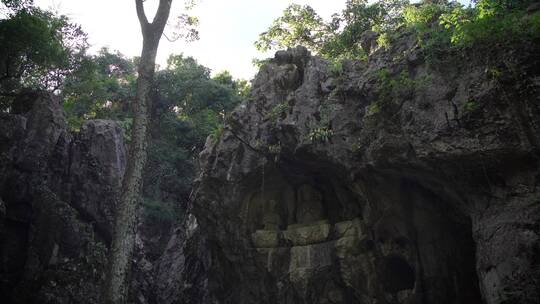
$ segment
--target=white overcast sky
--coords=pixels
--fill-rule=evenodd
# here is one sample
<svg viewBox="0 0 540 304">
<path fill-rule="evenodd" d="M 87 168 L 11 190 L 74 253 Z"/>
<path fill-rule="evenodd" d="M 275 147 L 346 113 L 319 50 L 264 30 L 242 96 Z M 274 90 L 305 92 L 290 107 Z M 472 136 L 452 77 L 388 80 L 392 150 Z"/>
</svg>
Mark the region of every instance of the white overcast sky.
<svg viewBox="0 0 540 304">
<path fill-rule="evenodd" d="M 292 3 L 309 4 L 323 17 L 328 18 L 334 13 L 340 12 L 344 8 L 345 0 L 202 0 L 192 13 L 200 19 L 200 40 L 189 44 L 179 41 L 172 43 L 163 38 L 160 45 L 158 57 L 158 62 L 163 66 L 169 54 L 177 54 L 182 53 L 194 57 L 202 64 L 217 72 L 228 69 L 235 78 L 251 79 L 254 75 L 255 70 L 251 63 L 253 58 L 268 57 L 258 52 L 253 45 L 260 33 L 266 30 L 274 19 L 280 16 L 285 8 Z M 74 21 L 82 26 L 89 36 L 89 41 L 92 46 L 92 51 L 98 50 L 102 47 L 107 47 L 113 51 L 117 50 L 127 56 L 139 56 L 142 40 L 133 0 L 35 0 L 36 4 L 43 8 L 53 9 L 68 16 Z M 182 12 L 184 0 L 173 0 L 173 14 Z M 147 3 L 157 3 L 157 0 L 148 0 Z M 148 6 L 149 16 L 154 14 Z"/>
</svg>

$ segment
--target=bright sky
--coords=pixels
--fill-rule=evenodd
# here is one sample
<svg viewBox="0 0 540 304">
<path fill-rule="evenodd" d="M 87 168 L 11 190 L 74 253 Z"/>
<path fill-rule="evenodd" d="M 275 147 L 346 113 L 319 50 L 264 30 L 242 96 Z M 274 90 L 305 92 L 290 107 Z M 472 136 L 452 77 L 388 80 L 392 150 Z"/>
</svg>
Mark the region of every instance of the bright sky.
<svg viewBox="0 0 540 304">
<path fill-rule="evenodd" d="M 256 71 L 252 64 L 252 59 L 268 57 L 268 54 L 262 54 L 256 50 L 253 44 L 257 39 L 259 34 L 267 29 L 275 18 L 279 17 L 287 6 L 292 3 L 309 4 L 323 17 L 328 18 L 334 13 L 340 12 L 344 8 L 345 0 L 201 0 L 199 4 L 191 14 L 197 16 L 200 22 L 199 28 L 200 40 L 187 44 L 181 41 L 172 43 L 163 38 L 160 45 L 158 56 L 158 62 L 163 66 L 169 54 L 180 53 L 194 57 L 202 64 L 210 68 L 216 73 L 228 69 L 235 78 L 251 79 Z M 128 57 L 140 55 L 142 40 L 139 24 L 136 15 L 134 0 L 34 0 L 36 4 L 43 8 L 51 8 L 70 17 L 74 21 L 82 26 L 89 36 L 89 41 L 92 46 L 92 51 L 98 50 L 102 47 L 108 47 L 112 51 L 117 50 Z M 183 8 L 184 0 L 174 0 L 171 15 L 181 13 Z M 147 13 L 150 20 L 153 13 Z M 157 0 L 150 0 L 148 2 L 157 2 Z"/>
</svg>

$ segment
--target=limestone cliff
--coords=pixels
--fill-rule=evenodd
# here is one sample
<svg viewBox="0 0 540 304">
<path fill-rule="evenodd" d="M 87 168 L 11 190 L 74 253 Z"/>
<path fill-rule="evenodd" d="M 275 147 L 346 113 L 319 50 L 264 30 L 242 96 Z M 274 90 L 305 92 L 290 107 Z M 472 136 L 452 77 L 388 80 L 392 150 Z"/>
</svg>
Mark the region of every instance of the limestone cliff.
<svg viewBox="0 0 540 304">
<path fill-rule="evenodd" d="M 249 98 L 231 116 L 221 137 L 216 142 L 210 138 L 201 157 L 201 173 L 193 193 L 191 222 L 182 232 L 186 239 L 169 245 L 182 249 L 182 264 L 160 286 L 176 296 L 164 299 L 163 303 L 537 303 L 540 299 L 540 172 L 538 163 L 540 136 L 540 44 L 523 45 L 521 49 L 500 49 L 481 54 L 473 52 L 452 57 L 444 64 L 428 63 L 422 50 L 413 38 L 405 36 L 388 50 L 374 50 L 367 62 L 349 61 L 337 66 L 312 55 L 302 47 L 277 53 L 270 63 L 262 67 L 254 82 Z M 178 260 L 171 250 L 167 262 Z"/>
<path fill-rule="evenodd" d="M 201 157 L 200 175 L 193 190 L 189 213 L 173 232 L 166 247 L 159 245 L 169 230 L 141 217 L 133 266 L 131 299 L 133 303 L 247 304 L 256 303 L 488 303 L 538 303 L 540 299 L 540 57 L 540 43 L 455 55 L 435 64 L 410 36 L 404 35 L 387 51 L 367 42 L 371 53 L 367 61 L 333 64 L 312 55 L 301 47 L 279 53 L 260 70 L 247 100 L 230 117 L 220 138 L 210 138 Z M 0 290 L 2 303 L 101 303 L 100 290 L 106 268 L 115 202 L 125 166 L 126 154 L 121 130 L 114 121 L 88 120 L 77 134 L 68 133 L 58 99 L 51 94 L 33 93 L 19 96 L 11 113 L 0 113 Z"/>
<path fill-rule="evenodd" d="M 11 114 L 0 114 L 0 173 L 0 195 L 5 209 L 2 215 L 1 243 L 0 284 L 3 303 L 100 303 L 100 287 L 107 261 L 107 245 L 110 239 L 116 195 L 119 189 L 125 165 L 126 155 L 120 127 L 113 122 L 98 120 L 86 122 L 77 135 L 68 133 L 58 98 L 47 93 L 27 93 L 20 96 L 16 102 L 18 106 Z"/>
</svg>

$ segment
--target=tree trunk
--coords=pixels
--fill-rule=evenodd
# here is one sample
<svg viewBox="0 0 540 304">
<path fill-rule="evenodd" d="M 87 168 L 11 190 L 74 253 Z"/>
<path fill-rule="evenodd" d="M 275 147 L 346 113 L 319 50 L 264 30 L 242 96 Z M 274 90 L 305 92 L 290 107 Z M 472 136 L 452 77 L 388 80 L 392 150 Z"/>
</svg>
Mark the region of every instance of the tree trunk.
<svg viewBox="0 0 540 304">
<path fill-rule="evenodd" d="M 160 39 L 169 16 L 172 0 L 160 0 L 159 8 L 152 23 L 148 22 L 144 11 L 143 0 L 136 0 L 137 13 L 141 26 L 143 37 L 143 47 L 138 68 L 138 73 L 134 119 L 132 129 L 132 139 L 129 151 L 129 157 L 125 174 L 123 179 L 121 195 L 117 209 L 110 259 L 110 267 L 105 287 L 105 299 L 108 304 L 122 304 L 127 302 L 129 286 L 129 273 L 131 269 L 131 260 L 133 253 L 137 222 L 137 207 L 142 186 L 142 174 L 147 156 L 147 131 L 149 123 L 150 93 L 152 89 L 155 70 L 155 62 Z"/>
</svg>

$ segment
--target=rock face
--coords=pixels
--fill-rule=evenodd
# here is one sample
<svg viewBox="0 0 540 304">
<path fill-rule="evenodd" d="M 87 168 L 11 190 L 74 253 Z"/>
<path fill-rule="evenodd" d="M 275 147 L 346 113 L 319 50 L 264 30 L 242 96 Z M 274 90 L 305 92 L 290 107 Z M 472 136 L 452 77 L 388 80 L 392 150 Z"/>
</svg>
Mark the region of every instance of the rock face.
<svg viewBox="0 0 540 304">
<path fill-rule="evenodd" d="M 540 62 L 538 45 L 525 47 L 518 52 L 494 52 L 480 58 L 473 54 L 442 65 L 427 64 L 414 39 L 404 38 L 389 50 L 376 49 L 367 62 L 344 62 L 340 69 L 300 48 L 277 53 L 272 62 L 262 68 L 255 80 L 248 100 L 233 113 L 221 138 L 215 142 L 209 141 L 201 157 L 201 173 L 193 193 L 192 224 L 182 247 L 173 239 L 170 245 L 183 249 L 168 255 L 175 275 L 163 289 L 175 292 L 177 299 L 161 303 L 536 303 L 540 300 L 540 173 L 538 160 L 540 149 Z"/>
<path fill-rule="evenodd" d="M 28 92 L 19 96 L 12 113 L 0 113 L 0 303 L 78 303 L 101 304 L 102 285 L 106 274 L 116 204 L 126 164 L 126 151 L 121 128 L 115 122 L 104 120 L 88 120 L 75 135 L 68 131 L 58 98 L 51 94 Z M 201 254 L 182 249 L 187 240 L 183 229 L 172 231 L 173 222 L 164 222 L 147 216 L 141 209 L 132 268 L 130 303 L 171 303 L 179 300 L 175 270 L 190 268 L 184 266 L 184 252 L 191 254 L 196 262 Z M 175 236 L 166 247 L 171 234 Z"/>
<path fill-rule="evenodd" d="M 161 245 L 168 229 L 143 218 L 139 226 L 133 267 L 131 302 L 176 304 L 329 303 L 403 304 L 426 303 L 538 303 L 540 299 L 540 63 L 538 43 L 509 51 L 501 49 L 479 56 L 472 53 L 441 64 L 428 63 L 412 38 L 405 36 L 388 50 L 377 48 L 366 35 L 370 54 L 368 62 L 345 62 L 338 66 L 315 57 L 302 47 L 278 53 L 256 78 L 248 100 L 232 114 L 220 139 L 209 140 L 201 157 L 201 172 L 192 196 L 189 212 L 163 249 Z M 0 302 L 5 303 L 102 303 L 100 293 L 106 269 L 115 202 L 127 160 L 120 128 L 113 122 L 101 120 L 87 121 L 77 134 L 68 133 L 57 97 L 48 94 L 34 93 L 22 95 L 11 113 L 0 113 Z"/>
<path fill-rule="evenodd" d="M 107 245 L 110 238 L 116 194 L 119 190 L 126 160 L 126 154 L 122 137 L 122 131 L 116 123 L 98 120 L 85 123 L 77 135 L 68 134 L 59 101 L 55 96 L 43 93 L 30 93 L 20 97 L 16 104 L 25 105 L 24 109 L 16 109 L 12 114 L 0 114 L 0 158 L 1 236 L 0 289 L 2 303 L 100 303 L 100 289 L 107 261 Z"/>
</svg>

